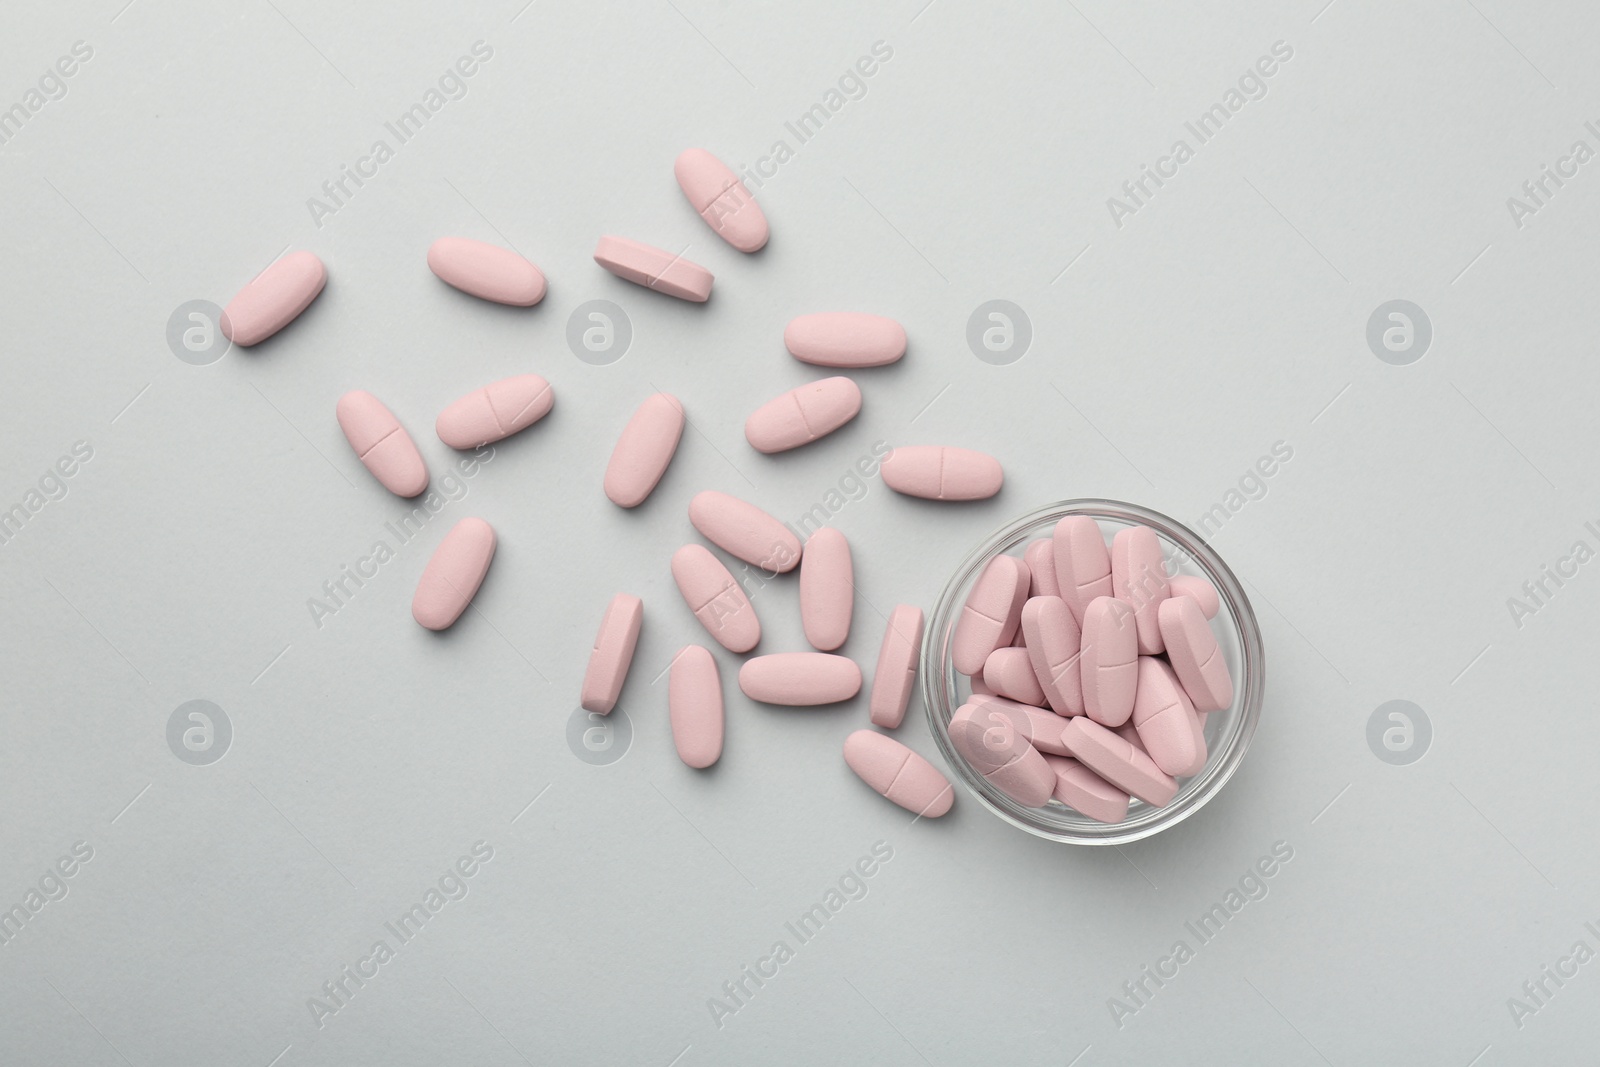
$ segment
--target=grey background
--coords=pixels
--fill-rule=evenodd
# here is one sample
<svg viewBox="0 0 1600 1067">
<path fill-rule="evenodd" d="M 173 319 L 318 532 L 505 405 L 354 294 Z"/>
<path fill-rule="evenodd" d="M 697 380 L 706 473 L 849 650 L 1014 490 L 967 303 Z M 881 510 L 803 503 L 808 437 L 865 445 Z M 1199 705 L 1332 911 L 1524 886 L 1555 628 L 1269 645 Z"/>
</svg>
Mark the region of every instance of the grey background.
<svg viewBox="0 0 1600 1067">
<path fill-rule="evenodd" d="M 356 4 L 115 1 L 9 8 L 0 35 L 0 107 L 16 102 L 79 39 L 94 56 L 0 152 L 5 342 L 0 499 L 9 509 L 80 439 L 94 455 L 0 552 L 4 672 L 0 902 L 9 909 L 79 840 L 94 856 L 0 953 L 0 1062 L 96 1064 L 769 1063 L 1549 1063 L 1591 1056 L 1600 963 L 1588 963 L 1519 1027 L 1506 1003 L 1600 921 L 1594 697 L 1600 563 L 1587 565 L 1519 629 L 1506 602 L 1600 520 L 1593 446 L 1595 161 L 1518 229 L 1504 203 L 1600 117 L 1595 13 L 1575 0 L 1034 5 L 614 3 Z M 876 480 L 833 519 L 855 546 L 862 600 L 847 652 L 870 665 L 890 606 L 932 603 L 957 559 L 1004 520 L 1053 499 L 1091 494 L 1137 501 L 1193 523 L 1281 440 L 1294 455 L 1212 540 L 1248 584 L 1265 629 L 1271 679 L 1260 730 L 1242 772 L 1204 812 L 1172 832 L 1120 851 L 1057 847 L 1008 829 L 963 797 L 947 819 L 915 822 L 853 780 L 838 753 L 866 701 L 818 712 L 755 707 L 736 693 L 735 658 L 720 654 L 730 719 L 722 764 L 695 774 L 672 753 L 661 673 L 681 643 L 704 640 L 669 581 L 691 494 L 718 487 L 797 519 L 878 442 L 964 444 L 1002 457 L 1009 480 L 996 500 L 951 508 L 896 497 Z M 453 458 L 430 430 L 444 403 L 494 378 L 530 370 L 555 384 L 554 414 L 502 446 L 431 525 L 319 629 L 305 603 L 406 511 L 359 467 L 332 417 L 340 392 L 372 389 L 408 424 L 438 480 Z M 780 329 L 794 314 L 840 307 L 894 315 L 913 338 L 903 364 L 862 374 L 864 414 L 822 445 L 763 458 L 741 440 L 745 413 L 815 373 L 784 354 Z M 750 165 L 880 39 L 894 57 L 760 190 L 774 238 L 755 258 L 721 244 L 682 202 L 670 165 L 686 145 Z M 322 298 L 276 340 L 193 367 L 166 348 L 167 316 L 189 299 L 220 303 L 289 247 L 314 249 L 331 273 Z M 647 623 L 627 691 L 632 749 L 606 766 L 577 759 L 566 738 L 594 625 L 618 588 L 644 597 Z M 647 506 L 622 514 L 600 494 L 602 467 L 626 413 L 655 388 L 682 396 L 694 426 Z M 492 522 L 502 544 L 475 611 L 442 636 L 411 621 L 408 601 L 431 546 L 468 513 Z M 424 267 L 426 245 L 449 233 L 515 245 L 549 274 L 549 297 L 532 311 L 489 306 L 444 287 Z M 1280 39 L 1295 53 L 1221 133 L 1119 229 L 1105 204 Z M 314 226 L 305 204 L 480 39 L 494 58 L 335 215 Z M 318 1028 L 306 1004 L 481 839 L 494 858 L 335 1015 Z M 710 304 L 687 306 L 614 280 L 588 258 L 607 231 L 682 250 L 718 275 Z M 623 360 L 592 367 L 565 346 L 567 314 L 591 298 L 624 306 L 635 334 Z M 996 367 L 967 350 L 967 316 L 993 298 L 1025 308 L 1034 336 L 1025 358 Z M 1434 341 L 1422 360 L 1393 367 L 1366 347 L 1368 315 L 1395 298 L 1426 309 Z M 234 732 L 224 759 L 194 767 L 167 748 L 168 716 L 192 698 L 223 707 Z M 1420 762 L 1390 766 L 1367 747 L 1368 717 L 1396 698 L 1425 709 L 1434 737 Z M 880 840 L 894 858 L 805 946 L 784 930 Z M 1208 945 L 1185 930 L 1281 840 L 1294 856 Z M 706 1002 L 782 938 L 797 954 L 719 1029 Z M 1196 955 L 1119 1029 L 1107 1001 L 1182 938 Z M 757 593 L 766 651 L 803 648 L 793 580 Z M 899 736 L 931 756 L 919 701 Z"/>
</svg>

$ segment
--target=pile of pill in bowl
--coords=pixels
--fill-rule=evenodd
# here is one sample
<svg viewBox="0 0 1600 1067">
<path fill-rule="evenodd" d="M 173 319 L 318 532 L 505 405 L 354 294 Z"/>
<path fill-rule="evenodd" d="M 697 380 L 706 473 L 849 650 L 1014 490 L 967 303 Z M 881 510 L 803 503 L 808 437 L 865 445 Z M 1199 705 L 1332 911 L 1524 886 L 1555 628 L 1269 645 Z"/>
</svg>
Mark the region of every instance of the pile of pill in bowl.
<svg viewBox="0 0 1600 1067">
<path fill-rule="evenodd" d="M 1109 551 L 1092 518 L 1068 518 L 1022 557 L 993 559 L 972 589 L 955 633 L 956 667 L 971 678 L 975 697 L 950 720 L 949 737 L 967 761 L 1016 802 L 1037 807 L 1052 797 L 1097 820 L 1118 821 L 1134 795 L 1155 806 L 1172 799 L 1176 777 L 1193 773 L 1205 762 L 1204 716 L 1231 700 L 1231 682 L 1206 620 L 1216 612 L 1217 592 L 1201 578 L 1166 578 L 1154 533 L 1143 527 L 1117 533 Z M 812 649 L 753 656 L 738 670 L 739 689 L 757 702 L 808 707 L 853 699 L 864 684 L 859 665 L 838 653 L 851 627 L 855 591 L 852 549 L 838 529 L 820 528 L 803 544 L 785 524 L 746 500 L 706 490 L 689 503 L 689 523 L 711 546 L 774 575 L 797 570 L 803 632 Z M 604 475 L 603 492 L 619 508 L 637 508 L 647 501 L 676 454 L 687 416 L 681 399 L 663 392 L 647 398 L 622 427 Z M 257 345 L 292 323 L 321 294 L 328 272 L 315 253 L 298 251 L 282 256 L 243 288 L 224 309 L 221 331 L 236 346 Z M 421 573 L 411 608 L 417 624 L 436 631 L 451 627 L 471 603 L 491 567 L 498 535 L 482 518 L 467 517 L 446 534 Z M 689 543 L 672 553 L 670 571 L 687 607 L 712 640 L 733 654 L 747 654 L 761 641 L 761 625 L 752 604 L 721 558 L 702 543 Z M 907 350 L 906 330 L 895 320 L 857 311 L 798 316 L 783 331 L 784 346 L 800 362 L 831 369 L 858 370 L 896 363 Z M 838 374 L 785 392 L 750 413 L 744 431 L 751 448 L 772 454 L 809 445 L 851 421 L 862 409 L 862 392 L 854 379 Z M 538 374 L 522 374 L 486 385 L 445 405 L 434 424 L 441 442 L 468 451 L 522 432 L 553 410 L 553 386 Z M 337 399 L 336 418 L 352 450 L 379 483 L 401 498 L 416 497 L 430 484 L 428 468 L 407 429 L 377 395 L 358 389 Z M 688 644 L 669 665 L 668 711 L 675 748 L 688 767 L 709 768 L 723 753 L 724 701 L 717 661 L 705 645 Z M 544 299 L 547 281 L 539 268 L 514 251 L 463 237 L 443 237 L 428 248 L 427 265 L 440 280 L 479 299 L 526 308 Z M 942 501 L 982 500 L 999 493 L 1005 475 L 994 457 L 951 445 L 894 447 L 879 467 L 885 484 L 902 494 Z M 844 741 L 845 762 L 876 792 L 920 816 L 943 816 L 955 799 L 949 781 L 924 758 L 882 731 L 861 729 Z M 767 218 L 736 175 L 708 151 L 690 148 L 677 157 L 674 174 L 691 207 L 731 247 L 750 254 L 766 246 Z M 645 612 L 641 598 L 619 591 L 605 608 L 582 684 L 581 707 L 603 716 L 615 708 L 630 669 Z M 900 604 L 889 614 L 869 694 L 870 722 L 883 731 L 901 726 L 916 678 L 925 622 L 920 608 Z M 714 275 L 682 257 L 622 236 L 601 236 L 593 260 L 614 275 L 667 296 L 700 303 L 710 299 Z"/>
</svg>

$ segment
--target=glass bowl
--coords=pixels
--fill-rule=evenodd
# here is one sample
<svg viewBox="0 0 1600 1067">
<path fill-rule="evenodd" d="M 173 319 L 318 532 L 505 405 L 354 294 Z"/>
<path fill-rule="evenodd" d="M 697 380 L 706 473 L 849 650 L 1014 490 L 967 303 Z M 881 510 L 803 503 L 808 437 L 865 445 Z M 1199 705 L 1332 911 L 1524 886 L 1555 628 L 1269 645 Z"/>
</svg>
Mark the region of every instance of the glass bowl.
<svg viewBox="0 0 1600 1067">
<path fill-rule="evenodd" d="M 1227 564 L 1193 531 L 1169 517 L 1134 504 L 1102 499 L 1074 499 L 1051 504 L 1012 521 L 970 552 L 941 592 L 922 651 L 921 682 L 930 730 L 950 769 L 980 803 L 1008 823 L 1041 837 L 1074 844 L 1115 845 L 1147 838 L 1188 818 L 1214 797 L 1240 766 L 1258 723 L 1265 681 L 1264 651 L 1259 626 L 1244 590 Z M 1060 518 L 1075 515 L 1094 517 L 1108 541 L 1121 528 L 1139 525 L 1151 527 L 1160 538 L 1168 575 L 1189 574 L 1208 579 L 1219 593 L 1220 606 L 1212 627 L 1235 684 L 1235 698 L 1230 707 L 1210 713 L 1204 730 L 1209 754 L 1202 772 L 1181 781 L 1174 800 L 1159 808 L 1133 798 L 1124 821 L 1112 824 L 1098 822 L 1052 799 L 1045 808 L 1025 808 L 994 787 L 958 754 L 946 731 L 955 710 L 972 698 L 969 680 L 954 669 L 950 645 L 954 626 L 975 579 L 994 556 L 1004 553 L 1020 556 L 1031 540 L 1049 536 Z"/>
</svg>

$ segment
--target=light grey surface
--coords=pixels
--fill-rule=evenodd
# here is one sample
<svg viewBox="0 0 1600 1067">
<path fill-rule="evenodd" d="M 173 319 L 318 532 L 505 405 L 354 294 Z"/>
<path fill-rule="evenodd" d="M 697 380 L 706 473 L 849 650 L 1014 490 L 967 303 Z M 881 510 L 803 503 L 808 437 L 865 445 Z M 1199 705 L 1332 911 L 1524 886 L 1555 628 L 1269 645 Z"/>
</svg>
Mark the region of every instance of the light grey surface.
<svg viewBox="0 0 1600 1067">
<path fill-rule="evenodd" d="M 1587 564 L 1519 627 L 1506 602 L 1579 539 L 1600 548 L 1594 453 L 1594 161 L 1518 228 L 1505 202 L 1600 118 L 1594 10 L 1578 3 L 1320 1 L 1186 5 L 730 5 L 699 2 L 330 5 L 112 1 L 9 8 L 0 35 L 0 107 L 8 107 L 80 39 L 94 55 L 0 150 L 5 341 L 0 500 L 9 509 L 79 440 L 94 454 L 0 551 L 4 670 L 0 905 L 13 906 L 79 841 L 94 854 L 0 951 L 0 1062 L 22 1064 L 678 1064 L 1551 1063 L 1591 1051 L 1600 965 L 1591 961 L 1519 1021 L 1507 1001 L 1581 942 L 1600 950 L 1593 698 L 1599 564 Z M 1053 846 L 1008 829 L 963 798 L 945 820 L 912 822 L 849 776 L 838 748 L 866 711 L 760 709 L 736 694 L 734 657 L 719 655 L 730 708 L 726 756 L 711 773 L 690 773 L 671 751 L 661 670 L 697 631 L 667 573 L 693 491 L 719 487 L 793 520 L 824 498 L 875 443 L 959 443 L 1003 458 L 1007 488 L 984 505 L 945 508 L 897 497 L 875 479 L 833 519 L 855 546 L 862 597 L 848 652 L 870 665 L 890 605 L 931 605 L 956 559 L 1006 518 L 1068 495 L 1127 498 L 1193 523 L 1281 440 L 1294 455 L 1212 538 L 1250 588 L 1267 637 L 1270 684 L 1260 732 L 1240 774 L 1207 810 L 1170 833 L 1118 852 Z M 555 413 L 511 442 L 337 614 L 315 627 L 306 603 L 404 513 L 344 447 L 332 406 L 351 387 L 376 391 L 410 427 L 438 479 L 452 458 L 430 429 L 445 402 L 494 378 L 529 370 L 555 384 Z M 900 318 L 913 340 L 903 365 L 862 374 L 863 416 L 821 445 L 769 459 L 741 440 L 745 413 L 814 373 L 783 353 L 780 328 L 795 313 L 854 307 Z M 670 163 L 689 144 L 750 165 L 880 40 L 894 55 L 759 191 L 775 236 L 755 258 L 722 245 L 681 201 Z M 313 249 L 330 267 L 327 292 L 278 339 L 201 367 L 176 359 L 163 339 L 169 313 L 189 299 L 222 302 L 286 247 Z M 646 628 L 623 703 L 634 733 L 624 759 L 596 767 L 568 750 L 567 730 L 594 624 L 618 588 L 645 598 Z M 694 425 L 657 495 L 625 515 L 601 496 L 600 474 L 625 413 L 655 388 L 683 397 Z M 408 618 L 416 575 L 449 523 L 471 513 L 494 523 L 502 545 L 473 614 L 437 637 Z M 427 243 L 449 233 L 514 244 L 548 272 L 549 298 L 529 312 L 488 306 L 442 286 L 423 266 Z M 314 225 L 306 204 L 481 39 L 494 56 L 338 213 Z M 333 1016 L 317 1024 L 307 1003 L 480 840 L 494 857 Z M 1120 228 L 1106 205 L 1279 40 L 1294 56 Z M 690 307 L 611 279 L 588 256 L 607 231 L 682 250 L 718 274 L 712 302 Z M 567 350 L 568 314 L 597 297 L 625 308 L 635 339 L 619 363 L 591 367 Z M 1025 308 L 1034 337 L 1023 359 L 996 367 L 968 350 L 967 317 L 994 298 Z M 1426 309 L 1434 340 L 1420 361 L 1396 367 L 1367 348 L 1368 316 L 1396 298 Z M 1368 749 L 1368 717 L 1396 698 L 1423 708 L 1434 731 L 1425 759 L 1396 767 Z M 168 717 L 192 698 L 219 704 L 234 729 L 224 758 L 195 767 L 168 748 Z M 1294 855 L 1208 944 L 1186 929 L 1279 841 Z M 785 930 L 881 840 L 894 855 L 806 945 Z M 782 939 L 795 955 L 719 1028 L 707 1002 Z M 1194 957 L 1119 1026 L 1108 1001 L 1182 939 Z M 766 650 L 803 648 L 792 579 L 757 593 Z M 932 755 L 919 703 L 901 737 Z"/>
</svg>

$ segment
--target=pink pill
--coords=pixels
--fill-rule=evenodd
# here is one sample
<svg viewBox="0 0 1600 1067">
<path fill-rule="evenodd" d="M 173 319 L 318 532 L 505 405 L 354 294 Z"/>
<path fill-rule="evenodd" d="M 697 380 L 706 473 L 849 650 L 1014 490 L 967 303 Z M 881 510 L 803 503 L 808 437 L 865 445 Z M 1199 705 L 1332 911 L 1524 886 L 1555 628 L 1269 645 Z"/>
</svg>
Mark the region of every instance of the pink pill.
<svg viewBox="0 0 1600 1067">
<path fill-rule="evenodd" d="M 1026 656 L 1049 705 L 1057 714 L 1067 716 L 1084 714 L 1081 672 L 1081 635 L 1078 625 L 1061 597 L 1032 597 L 1025 603 L 1021 615 L 1021 628 L 1026 640 Z"/>
<path fill-rule="evenodd" d="M 1231 677 L 1215 636 L 1198 603 L 1186 595 L 1170 598 L 1159 606 L 1159 622 L 1171 668 L 1198 712 L 1210 712 L 1228 707 L 1233 701 L 1234 689 Z"/>
<path fill-rule="evenodd" d="M 1205 619 L 1214 619 L 1220 609 L 1220 600 L 1217 590 L 1207 579 L 1196 576 L 1180 575 L 1168 579 L 1171 597 L 1188 596 L 1195 600 L 1200 606 Z"/>
<path fill-rule="evenodd" d="M 761 631 L 759 620 L 752 605 L 729 571 L 703 545 L 691 544 L 679 548 L 672 558 L 671 567 L 674 579 L 685 602 L 713 639 L 731 652 L 746 653 L 760 641 Z"/>
<path fill-rule="evenodd" d="M 994 710 L 965 705 L 955 713 L 948 727 L 948 735 L 957 752 L 994 787 L 1024 807 L 1044 807 L 1054 791 L 1055 775 L 1042 756 L 1009 719 Z"/>
<path fill-rule="evenodd" d="M 288 254 L 271 264 L 234 296 L 222 313 L 220 326 L 225 338 L 242 347 L 253 346 L 275 334 L 299 316 L 323 290 L 327 276 L 325 266 L 315 254 L 308 251 L 297 251 Z"/>
<path fill-rule="evenodd" d="M 1062 598 L 1081 625 L 1086 607 L 1095 597 L 1112 595 L 1111 560 L 1104 538 L 1096 521 L 1089 516 L 1066 516 L 1058 522 L 1052 533 L 1053 558 L 1055 565 L 1055 575 Z"/>
<path fill-rule="evenodd" d="M 876 792 L 905 809 L 930 818 L 942 816 L 952 807 L 954 795 L 948 780 L 924 758 L 894 739 L 870 730 L 858 730 L 848 736 L 843 746 L 846 764 Z"/>
<path fill-rule="evenodd" d="M 1102 778 L 1133 796 L 1157 807 L 1167 804 L 1177 794 L 1178 784 L 1175 779 L 1161 771 L 1148 755 L 1111 730 L 1083 715 L 1068 720 L 1065 732 L 1065 741 L 1075 757 Z"/>
<path fill-rule="evenodd" d="M 412 605 L 413 618 L 422 626 L 437 631 L 450 627 L 466 609 L 478 591 L 490 565 L 496 548 L 496 536 L 491 526 L 481 518 L 467 517 L 457 523 L 436 548 L 425 568 L 415 592 Z"/>
<path fill-rule="evenodd" d="M 688 511 L 691 523 L 706 538 L 740 560 L 760 568 L 769 574 L 786 573 L 800 562 L 801 544 L 797 536 L 782 522 L 756 506 L 725 493 L 707 490 L 699 493 L 691 500 Z"/>
<path fill-rule="evenodd" d="M 1053 544 L 1051 538 L 1038 538 L 1028 544 L 1023 557 L 1029 568 L 1031 579 L 1030 596 L 1061 596 L 1060 589 L 1055 573 Z"/>
<path fill-rule="evenodd" d="M 600 238 L 593 258 L 599 265 L 620 278 L 664 294 L 693 302 L 706 302 L 710 296 L 714 278 L 708 269 L 661 249 L 625 238 L 608 235 Z"/>
<path fill-rule="evenodd" d="M 745 435 L 749 443 L 759 451 L 770 454 L 788 450 L 813 442 L 833 432 L 854 419 L 861 409 L 862 395 L 855 382 L 845 377 L 833 377 L 809 383 L 785 393 L 764 404 L 749 416 L 745 424 Z"/>
<path fill-rule="evenodd" d="M 991 498 L 1001 490 L 1004 478 L 1003 471 L 997 460 L 987 454 L 962 448 L 939 446 L 907 446 L 894 449 L 882 461 L 881 472 L 884 483 L 894 490 L 905 495 L 943 501 L 969 501 Z"/>
<path fill-rule="evenodd" d="M 1088 817 L 1104 823 L 1117 823 L 1125 820 L 1130 799 L 1127 793 L 1109 783 L 1075 759 L 1046 755 L 1046 760 L 1056 776 L 1054 795 L 1057 800 Z"/>
<path fill-rule="evenodd" d="M 693 768 L 706 768 L 717 762 L 722 753 L 724 733 L 724 705 L 718 666 L 711 652 L 702 646 L 690 645 L 681 650 L 670 666 L 668 699 L 670 724 L 677 753 L 685 764 Z"/>
<path fill-rule="evenodd" d="M 910 605 L 897 605 L 890 614 L 877 661 L 869 701 L 870 718 L 874 725 L 894 729 L 902 723 L 914 686 L 923 636 L 924 618 L 921 609 Z"/>
<path fill-rule="evenodd" d="M 676 451 L 685 425 L 685 414 L 682 404 L 671 394 L 659 393 L 646 399 L 629 420 L 615 446 L 604 477 L 604 487 L 607 497 L 621 507 L 631 508 L 639 505 L 647 498 L 662 478 Z"/>
<path fill-rule="evenodd" d="M 442 237 L 433 242 L 427 253 L 427 265 L 441 280 L 462 291 L 485 300 L 513 306 L 531 306 L 540 302 L 546 294 L 546 279 L 537 267 L 515 251 L 479 241 L 460 237 Z"/>
<path fill-rule="evenodd" d="M 974 583 L 955 626 L 951 641 L 953 662 L 959 672 L 970 676 L 979 674 L 990 653 L 1010 642 L 1017 630 L 1030 579 L 1025 563 L 1017 557 L 1001 555 L 992 559 Z"/>
<path fill-rule="evenodd" d="M 385 488 L 403 498 L 416 497 L 428 486 L 429 475 L 423 460 L 412 439 L 389 409 L 375 396 L 362 389 L 343 394 L 336 406 L 337 419 L 351 447 L 361 461 Z"/>
<path fill-rule="evenodd" d="M 1137 629 L 1132 608 L 1123 601 L 1107 596 L 1094 598 L 1085 611 L 1081 641 L 1082 656 L 1080 668 L 1085 711 L 1090 718 L 1108 727 L 1118 727 L 1127 721 L 1132 712 L 1137 688 Z"/>
<path fill-rule="evenodd" d="M 581 689 L 581 705 L 585 710 L 603 715 L 610 714 L 618 700 L 634 656 L 641 627 L 643 611 L 641 598 L 627 593 L 616 593 L 608 605 L 592 647 Z"/>
<path fill-rule="evenodd" d="M 848 657 L 816 652 L 774 654 L 754 657 L 744 663 L 739 672 L 740 688 L 748 698 L 765 703 L 790 706 L 814 706 L 836 703 L 853 698 L 860 690 L 863 679 L 858 665 Z"/>
<path fill-rule="evenodd" d="M 982 677 L 987 687 L 1000 696 L 1026 704 L 1043 707 L 1046 697 L 1036 677 L 1027 649 L 1011 646 L 994 649 L 983 665 Z"/>
<path fill-rule="evenodd" d="M 1071 755 L 1064 739 L 1066 719 L 1046 709 L 997 696 L 974 695 L 970 703 L 992 721 L 996 715 L 1003 717 L 1031 744 L 1041 752 L 1059 755 Z"/>
<path fill-rule="evenodd" d="M 1150 527 L 1136 526 L 1119 530 L 1113 538 L 1111 550 L 1113 595 L 1129 603 L 1134 609 L 1140 655 L 1153 655 L 1164 651 L 1158 620 L 1159 605 L 1170 596 L 1159 537 Z"/>
<path fill-rule="evenodd" d="M 461 397 L 445 408 L 436 421 L 436 432 L 444 443 L 456 449 L 468 450 L 503 439 L 521 431 L 544 417 L 553 408 L 554 396 L 549 383 L 537 374 L 525 374 L 501 380 Z"/>
<path fill-rule="evenodd" d="M 721 238 L 737 250 L 748 253 L 757 251 L 767 243 L 769 236 L 768 222 L 746 187 L 728 167 L 705 149 L 692 148 L 680 153 L 674 165 L 674 172 L 681 189 L 691 205 Z"/>
<path fill-rule="evenodd" d="M 829 367 L 852 368 L 878 367 L 899 361 L 906 351 L 907 335 L 899 322 L 882 316 L 853 312 L 834 312 L 804 315 L 791 320 L 784 331 L 784 342 L 790 353 L 803 362 Z"/>
<path fill-rule="evenodd" d="M 812 534 L 805 544 L 800 566 L 799 597 L 803 628 L 808 641 L 819 651 L 832 651 L 843 645 L 848 636 L 852 619 L 855 590 L 851 550 L 843 534 L 832 527 L 822 527 Z"/>
<path fill-rule="evenodd" d="M 1197 714 L 1186 693 L 1167 663 L 1155 657 L 1143 656 L 1138 661 L 1139 679 L 1132 721 L 1151 760 L 1165 773 L 1180 777 L 1196 774 L 1205 766 L 1207 751 Z"/>
</svg>

